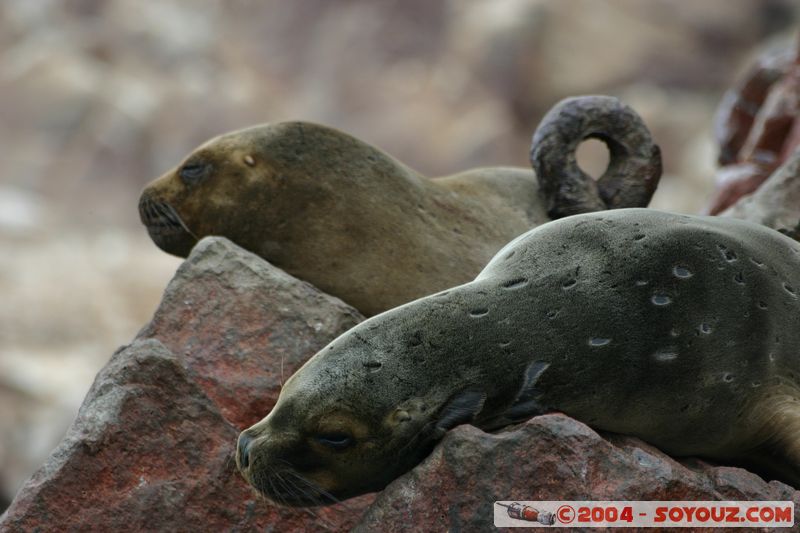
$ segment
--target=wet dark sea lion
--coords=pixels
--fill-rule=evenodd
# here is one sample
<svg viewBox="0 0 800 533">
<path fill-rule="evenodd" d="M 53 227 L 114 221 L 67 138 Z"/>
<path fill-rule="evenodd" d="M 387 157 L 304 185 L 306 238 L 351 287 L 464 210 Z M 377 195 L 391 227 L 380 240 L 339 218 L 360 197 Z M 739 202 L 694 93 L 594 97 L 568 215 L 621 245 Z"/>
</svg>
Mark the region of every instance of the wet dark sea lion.
<svg viewBox="0 0 800 533">
<path fill-rule="evenodd" d="M 469 281 L 504 244 L 522 233 L 557 216 L 600 209 L 647 205 L 660 177 L 660 156 L 640 118 L 628 107 L 611 97 L 593 96 L 564 100 L 544 119 L 537 133 L 547 153 L 539 180 L 529 168 L 479 168 L 439 179 L 426 178 L 374 147 L 340 131 L 311 123 L 293 122 L 263 125 L 222 135 L 197 148 L 183 163 L 145 187 L 139 203 L 140 216 L 155 244 L 169 253 L 185 257 L 198 239 L 208 235 L 224 236 L 295 276 L 308 282 L 371 315 L 453 285 Z M 584 138 L 599 137 L 609 144 L 611 155 L 608 171 L 596 182 L 579 170 L 573 151 Z M 646 161 L 641 158 L 643 151 L 651 156 Z"/>
<path fill-rule="evenodd" d="M 598 429 L 637 436 L 676 456 L 699 456 L 742 464 L 800 487 L 800 244 L 769 228 L 731 218 L 687 216 L 644 209 L 625 209 L 569 217 L 540 226 L 506 245 L 472 282 L 415 301 L 369 319 L 332 341 L 287 381 L 272 412 L 239 436 L 237 461 L 242 474 L 258 490 L 279 504 L 312 505 L 380 489 L 419 462 L 448 429 L 467 422 L 489 431 L 546 411 L 561 411 Z"/>
</svg>

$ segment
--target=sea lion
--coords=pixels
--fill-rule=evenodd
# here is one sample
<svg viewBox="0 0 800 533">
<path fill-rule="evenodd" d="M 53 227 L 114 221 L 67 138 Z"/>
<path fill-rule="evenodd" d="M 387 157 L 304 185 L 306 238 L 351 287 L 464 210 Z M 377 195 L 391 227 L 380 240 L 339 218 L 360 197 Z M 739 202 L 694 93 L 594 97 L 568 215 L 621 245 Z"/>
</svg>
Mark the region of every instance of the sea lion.
<svg viewBox="0 0 800 533">
<path fill-rule="evenodd" d="M 185 257 L 198 239 L 208 235 L 224 236 L 301 279 L 371 315 L 450 286 L 469 281 L 502 246 L 515 237 L 563 212 L 647 205 L 661 176 L 660 155 L 642 121 L 634 111 L 612 97 L 592 96 L 564 100 L 543 120 L 538 136 L 548 148 L 547 171 L 538 178 L 527 168 L 480 168 L 437 179 L 426 178 L 376 148 L 338 130 L 311 123 L 290 122 L 258 126 L 222 135 L 200 146 L 177 167 L 144 188 L 139 204 L 140 216 L 154 242 L 166 252 Z M 580 170 L 575 161 L 574 149 L 584 138 L 597 137 L 608 143 L 611 154 L 608 171 L 596 182 Z"/>
<path fill-rule="evenodd" d="M 627 209 L 567 217 L 541 226 L 517 238 L 498 253 L 474 281 L 407 304 L 364 321 L 328 344 L 287 381 L 272 412 L 238 436 L 237 464 L 244 477 L 264 496 L 287 505 L 313 505 L 377 490 L 418 463 L 448 429 L 466 422 L 488 431 L 544 412 L 561 411 L 600 430 L 637 436 L 676 456 L 696 456 L 747 464 L 800 487 L 800 244 L 771 229 L 737 219 L 680 215 L 645 209 Z"/>
</svg>

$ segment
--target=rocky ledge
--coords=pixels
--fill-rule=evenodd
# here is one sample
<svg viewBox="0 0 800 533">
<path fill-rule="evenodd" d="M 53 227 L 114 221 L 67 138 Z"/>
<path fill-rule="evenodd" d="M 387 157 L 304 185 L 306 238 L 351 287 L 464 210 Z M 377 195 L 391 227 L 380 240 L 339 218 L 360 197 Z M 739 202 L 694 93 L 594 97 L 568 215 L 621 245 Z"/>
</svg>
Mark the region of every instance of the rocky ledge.
<svg viewBox="0 0 800 533">
<path fill-rule="evenodd" d="M 233 457 L 236 434 L 265 415 L 274 403 L 283 381 L 324 344 L 362 319 L 355 310 L 219 237 L 201 241 L 174 276 L 154 317 L 131 344 L 118 350 L 97 377 L 67 435 L 45 463 L 26 483 L 0 520 L 0 531 L 254 531 L 356 530 L 367 531 L 449 530 L 454 531 L 485 531 L 493 525 L 492 501 L 513 499 L 528 500 L 793 500 L 800 504 L 800 493 L 779 482 L 767 482 L 743 469 L 711 465 L 695 459 L 677 461 L 635 438 L 600 434 L 563 414 L 544 415 L 492 435 L 466 425 L 451 431 L 423 463 L 388 486 L 377 498 L 369 494 L 331 507 L 308 509 L 282 509 L 258 497 L 236 472 Z"/>
</svg>

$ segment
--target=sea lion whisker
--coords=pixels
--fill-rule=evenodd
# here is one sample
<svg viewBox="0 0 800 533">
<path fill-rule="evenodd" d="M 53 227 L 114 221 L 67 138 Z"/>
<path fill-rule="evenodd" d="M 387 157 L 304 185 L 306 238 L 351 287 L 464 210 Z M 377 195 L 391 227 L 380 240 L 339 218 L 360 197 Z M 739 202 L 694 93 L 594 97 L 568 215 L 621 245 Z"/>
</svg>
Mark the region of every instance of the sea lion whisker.
<svg viewBox="0 0 800 533">
<path fill-rule="evenodd" d="M 282 496 L 287 496 L 291 497 L 296 495 L 296 491 L 291 487 L 289 487 L 279 472 L 274 472 L 270 479 L 274 481 L 273 489 L 276 494 L 280 494 Z"/>
<path fill-rule="evenodd" d="M 301 483 L 311 490 L 319 494 L 321 503 L 330 503 L 341 504 L 346 510 L 351 508 L 344 502 L 337 498 L 329 492 L 322 488 L 317 484 L 313 482 L 293 471 L 285 472 L 290 475 L 296 482 Z M 321 499 L 324 498 L 324 501 Z"/>
<path fill-rule="evenodd" d="M 270 491 L 270 498 L 280 505 L 285 505 L 286 501 L 282 495 L 281 491 L 279 489 L 276 485 L 277 483 L 274 476 L 270 476 L 267 481 L 269 485 Z"/>
<path fill-rule="evenodd" d="M 312 492 L 310 492 L 307 488 L 300 485 L 291 477 L 292 471 L 287 470 L 287 471 L 276 472 L 275 476 L 287 494 L 294 499 L 301 499 L 309 503 L 314 506 L 326 503 L 322 499 Z M 283 474 L 287 474 L 286 478 Z"/>
<path fill-rule="evenodd" d="M 315 507 L 320 505 L 324 505 L 328 502 L 303 489 L 303 487 L 298 485 L 297 482 L 301 481 L 305 483 L 309 483 L 308 481 L 292 471 L 284 471 L 283 473 L 288 475 L 288 478 L 283 480 L 288 484 L 291 484 L 296 492 L 303 495 L 310 504 L 311 506 Z M 318 514 L 313 508 L 305 507 L 302 509 L 308 514 L 324 525 L 327 530 L 335 530 L 335 525 Z M 311 484 L 310 488 L 318 488 Z"/>
<path fill-rule="evenodd" d="M 152 223 L 160 218 L 157 210 L 156 209 L 155 202 L 148 200 L 143 204 L 144 211 L 146 216 L 148 220 L 148 224 Z"/>
<path fill-rule="evenodd" d="M 289 487 L 288 487 L 278 472 L 274 472 L 270 477 L 270 481 L 272 490 L 272 495 L 280 505 L 286 505 L 290 503 L 290 500 L 296 498 L 296 493 Z"/>
<path fill-rule="evenodd" d="M 148 202 L 145 206 L 145 210 L 147 221 L 147 226 L 149 230 L 156 229 L 174 228 L 178 225 L 172 222 L 162 211 L 158 203 L 156 202 Z"/>
<path fill-rule="evenodd" d="M 160 202 L 153 202 L 153 209 L 159 216 L 158 218 L 174 225 L 178 224 L 176 220 L 171 216 L 166 207 L 164 203 Z"/>
<path fill-rule="evenodd" d="M 230 470 L 235 472 L 237 469 L 236 461 L 234 453 L 230 453 L 232 454 L 229 454 L 226 462 L 226 469 L 230 469 Z"/>
<path fill-rule="evenodd" d="M 280 471 L 281 474 L 285 474 L 292 482 L 292 484 L 300 490 L 302 488 L 297 486 L 298 483 L 302 484 L 306 488 L 335 503 L 340 502 L 335 497 L 311 481 L 301 475 L 294 470 L 292 464 L 288 461 L 279 458 L 275 461 L 286 465 L 286 469 Z M 304 489 L 303 494 L 309 494 Z M 321 499 L 319 503 L 324 503 Z"/>
<path fill-rule="evenodd" d="M 198 236 L 188 228 L 188 227 L 185 223 L 182 218 L 178 217 L 178 221 L 182 228 L 192 237 L 196 240 L 199 240 Z"/>
<path fill-rule="evenodd" d="M 196 240 L 200 240 L 198 238 L 188 227 L 172 205 L 165 202 L 154 202 L 154 206 L 158 211 L 158 213 L 175 227 L 180 227 Z"/>
<path fill-rule="evenodd" d="M 155 208 L 161 216 L 161 219 L 165 221 L 169 224 L 174 227 L 181 226 L 179 218 L 174 211 L 171 211 L 169 205 L 161 202 L 155 204 Z"/>
<path fill-rule="evenodd" d="M 305 501 L 309 502 L 314 506 L 323 505 L 327 502 L 314 491 L 310 490 L 312 486 L 304 486 L 299 483 L 297 479 L 290 475 L 289 475 L 283 479 L 287 486 L 296 494 L 302 495 Z M 284 474 L 293 474 L 290 472 L 284 472 Z"/>
</svg>

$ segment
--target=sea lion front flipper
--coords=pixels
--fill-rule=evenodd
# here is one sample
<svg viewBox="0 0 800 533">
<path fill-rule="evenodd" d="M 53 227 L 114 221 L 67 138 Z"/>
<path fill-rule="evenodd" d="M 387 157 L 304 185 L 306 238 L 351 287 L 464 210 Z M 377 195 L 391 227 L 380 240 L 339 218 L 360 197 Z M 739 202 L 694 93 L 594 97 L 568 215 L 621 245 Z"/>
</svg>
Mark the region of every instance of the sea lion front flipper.
<svg viewBox="0 0 800 533">
<path fill-rule="evenodd" d="M 438 440 L 449 430 L 459 425 L 471 422 L 483 407 L 484 402 L 486 398 L 486 393 L 474 390 L 467 390 L 459 393 L 450 399 L 440 412 L 434 428 L 434 438 Z"/>
<path fill-rule="evenodd" d="M 530 159 L 546 200 L 548 215 L 553 219 L 576 214 L 626 207 L 646 207 L 655 191 L 662 172 L 660 151 L 642 120 L 634 110 L 613 97 L 595 95 L 567 98 L 558 103 L 546 114 L 533 136 Z M 576 150 L 583 141 L 590 138 L 600 139 L 607 145 L 610 156 L 608 167 L 602 176 L 596 181 L 581 170 L 576 161 Z"/>
<path fill-rule="evenodd" d="M 770 395 L 758 408 L 753 411 L 753 415 L 762 419 L 758 425 L 761 429 L 757 437 L 762 442 L 742 458 L 743 465 L 765 475 L 769 479 L 778 479 L 791 485 L 796 488 L 800 488 L 800 411 L 794 393 L 783 390 Z"/>
<path fill-rule="evenodd" d="M 550 365 L 541 361 L 534 361 L 528 365 L 525 371 L 522 385 L 514 401 L 509 408 L 488 420 L 482 421 L 480 427 L 486 431 L 490 431 L 512 424 L 524 421 L 533 416 L 549 411 L 538 402 L 540 392 L 536 387 L 537 380 Z"/>
</svg>

